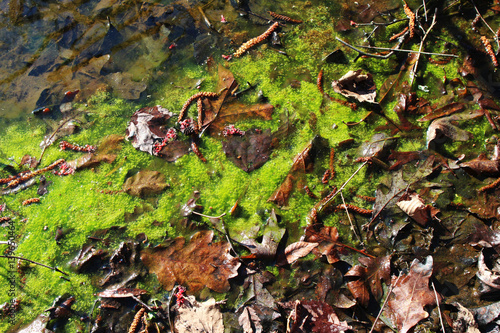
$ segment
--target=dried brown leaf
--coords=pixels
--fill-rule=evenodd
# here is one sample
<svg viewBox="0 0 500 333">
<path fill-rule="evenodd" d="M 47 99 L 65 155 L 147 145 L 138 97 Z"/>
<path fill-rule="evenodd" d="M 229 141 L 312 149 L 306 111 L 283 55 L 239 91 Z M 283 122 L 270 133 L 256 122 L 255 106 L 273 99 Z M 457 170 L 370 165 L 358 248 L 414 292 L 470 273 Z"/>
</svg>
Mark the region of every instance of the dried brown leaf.
<svg viewBox="0 0 500 333">
<path fill-rule="evenodd" d="M 201 303 L 197 302 L 194 296 L 187 296 L 184 304 L 178 308 L 178 314 L 175 318 L 174 325 L 176 332 L 181 333 L 205 332 L 216 333 L 224 333 L 224 327 L 222 314 L 219 309 L 219 306 L 213 298 Z M 187 302 L 190 306 L 186 305 Z"/>
<path fill-rule="evenodd" d="M 393 277 L 391 282 L 393 287 L 392 293 L 389 296 L 388 305 L 391 317 L 393 321 L 402 333 L 406 333 L 421 320 L 426 318 L 430 315 L 424 309 L 424 307 L 436 305 L 436 297 L 434 293 L 429 287 L 429 280 L 432 274 L 433 266 L 433 260 L 432 256 L 427 256 L 425 263 L 420 263 L 416 258 L 412 263 L 408 274 L 399 277 L 401 278 Z"/>
<path fill-rule="evenodd" d="M 195 293 L 201 290 L 205 286 L 217 292 L 227 292 L 230 287 L 228 279 L 237 276 L 237 270 L 240 265 L 238 259 L 233 257 L 229 254 L 230 246 L 228 242 L 222 242 L 212 243 L 213 231 L 201 231 L 192 236 L 191 240 L 186 245 L 186 240 L 182 237 L 174 239 L 170 245 L 166 247 L 161 247 L 154 249 L 146 249 L 141 252 L 141 259 L 151 272 L 155 273 L 158 277 L 159 281 L 166 290 L 171 290 L 176 283 L 188 286 L 190 292 Z"/>
<path fill-rule="evenodd" d="M 263 328 L 260 322 L 260 319 L 257 314 L 255 310 L 250 306 L 246 306 L 241 314 L 238 319 L 238 322 L 243 329 L 244 333 L 261 333 Z"/>
<path fill-rule="evenodd" d="M 309 225 L 305 230 L 304 241 L 314 243 L 318 243 L 317 250 L 321 254 L 326 256 L 329 263 L 331 264 L 339 261 L 337 247 L 341 243 L 338 243 L 339 236 L 338 231 L 336 227 L 325 226 L 319 225 Z"/>
</svg>

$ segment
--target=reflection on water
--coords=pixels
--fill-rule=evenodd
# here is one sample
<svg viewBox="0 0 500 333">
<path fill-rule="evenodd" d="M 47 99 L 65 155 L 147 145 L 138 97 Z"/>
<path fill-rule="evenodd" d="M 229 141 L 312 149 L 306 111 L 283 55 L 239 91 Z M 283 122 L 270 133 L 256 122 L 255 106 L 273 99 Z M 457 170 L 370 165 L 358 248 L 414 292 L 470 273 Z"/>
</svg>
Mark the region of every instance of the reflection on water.
<svg viewBox="0 0 500 333">
<path fill-rule="evenodd" d="M 216 43 L 207 25 L 199 22 L 203 8 L 196 2 L 184 1 L 180 2 L 166 1 L 159 3 L 152 2 L 103 0 L 99 1 L 60 1 L 4 0 L 0 5 L 3 17 L 0 23 L 0 93 L 1 99 L 0 116 L 13 117 L 30 112 L 36 108 L 57 103 L 67 90 L 79 90 L 78 99 L 85 99 L 98 89 L 109 89 L 122 98 L 135 100 L 143 96 L 151 79 L 162 79 L 157 75 L 166 75 L 167 71 L 156 73 L 154 69 L 167 66 L 166 60 L 179 62 L 185 58 L 182 50 L 190 48 L 191 55 L 198 47 L 199 61 L 206 58 L 204 50 Z M 221 0 L 221 9 L 225 6 Z"/>
</svg>

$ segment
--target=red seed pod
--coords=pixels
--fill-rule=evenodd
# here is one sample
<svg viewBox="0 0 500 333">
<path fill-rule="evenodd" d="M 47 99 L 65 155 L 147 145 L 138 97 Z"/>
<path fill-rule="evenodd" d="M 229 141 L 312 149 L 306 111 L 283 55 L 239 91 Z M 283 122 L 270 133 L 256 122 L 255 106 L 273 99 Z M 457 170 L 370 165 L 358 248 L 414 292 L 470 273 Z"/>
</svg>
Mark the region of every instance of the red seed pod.
<svg viewBox="0 0 500 333">
<path fill-rule="evenodd" d="M 485 36 L 481 36 L 481 40 L 484 46 L 486 51 L 490 57 L 494 66 L 497 67 L 498 67 L 498 62 L 495 54 L 489 41 Z"/>
<path fill-rule="evenodd" d="M 324 95 L 323 82 L 323 70 L 322 68 L 318 74 L 317 81 L 317 87 L 319 91 L 322 95 Z"/>
<path fill-rule="evenodd" d="M 272 33 L 272 32 L 278 28 L 279 24 L 280 23 L 276 22 L 273 25 L 262 34 L 257 37 L 253 38 L 241 45 L 239 49 L 232 55 L 237 58 L 241 56 L 249 49 L 255 45 L 263 41 L 269 37 Z"/>
<path fill-rule="evenodd" d="M 355 196 L 363 200 L 370 202 L 375 202 L 376 200 L 376 198 L 375 197 L 360 195 L 358 194 Z"/>
<path fill-rule="evenodd" d="M 342 205 L 338 205 L 335 210 L 340 211 L 340 210 L 344 210 L 346 209 L 357 213 L 361 215 L 370 216 L 372 215 L 373 211 L 374 210 L 365 209 L 349 204 L 340 204 Z"/>
<path fill-rule="evenodd" d="M 40 201 L 40 199 L 38 198 L 31 198 L 29 199 L 28 199 L 22 202 L 23 207 L 24 206 L 29 205 L 35 203 L 39 203 Z"/>
<path fill-rule="evenodd" d="M 191 147 L 193 151 L 200 160 L 205 163 L 207 162 L 206 158 L 203 155 L 199 150 L 199 148 L 195 142 L 193 141 L 191 141 Z"/>
</svg>

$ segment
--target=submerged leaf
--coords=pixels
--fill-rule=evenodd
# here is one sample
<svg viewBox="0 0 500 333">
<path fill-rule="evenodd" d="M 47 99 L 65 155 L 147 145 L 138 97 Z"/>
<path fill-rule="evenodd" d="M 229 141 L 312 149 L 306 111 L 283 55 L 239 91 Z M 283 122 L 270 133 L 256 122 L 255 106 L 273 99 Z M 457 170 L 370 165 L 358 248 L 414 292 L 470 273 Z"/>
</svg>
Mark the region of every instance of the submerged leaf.
<svg viewBox="0 0 500 333">
<path fill-rule="evenodd" d="M 246 131 L 246 134 L 242 136 L 238 136 L 232 135 L 222 142 L 222 146 L 227 158 L 233 162 L 237 166 L 246 172 L 250 172 L 260 167 L 269 160 L 271 153 L 275 146 L 273 142 L 273 137 L 269 130 L 259 132 L 255 131 Z"/>
<path fill-rule="evenodd" d="M 142 170 L 133 176 L 128 178 L 123 185 L 124 191 L 129 194 L 140 197 L 160 193 L 169 186 L 166 182 L 165 176 L 161 173 L 157 171 L 147 170 Z"/>
<path fill-rule="evenodd" d="M 233 257 L 229 254 L 230 246 L 228 242 L 222 242 L 212 243 L 213 231 L 201 231 L 192 236 L 191 240 L 186 245 L 186 240 L 182 237 L 175 238 L 171 244 L 165 247 L 159 247 L 155 249 L 145 249 L 141 254 L 141 259 L 150 271 L 157 275 L 160 282 L 166 290 L 172 290 L 176 283 L 186 285 L 191 293 L 195 293 L 206 287 L 218 292 L 226 292 L 230 289 L 229 279 L 238 275 L 237 270 L 240 264 L 237 258 Z"/>
<path fill-rule="evenodd" d="M 431 144 L 439 144 L 443 142 L 444 137 L 448 138 L 455 141 L 466 141 L 472 138 L 472 134 L 469 132 L 461 129 L 455 124 L 457 121 L 464 120 L 472 119 L 481 115 L 479 112 L 476 112 L 471 114 L 465 115 L 453 115 L 446 117 L 440 118 L 433 121 L 429 126 L 427 132 L 427 137 L 426 141 L 429 148 Z"/>
</svg>

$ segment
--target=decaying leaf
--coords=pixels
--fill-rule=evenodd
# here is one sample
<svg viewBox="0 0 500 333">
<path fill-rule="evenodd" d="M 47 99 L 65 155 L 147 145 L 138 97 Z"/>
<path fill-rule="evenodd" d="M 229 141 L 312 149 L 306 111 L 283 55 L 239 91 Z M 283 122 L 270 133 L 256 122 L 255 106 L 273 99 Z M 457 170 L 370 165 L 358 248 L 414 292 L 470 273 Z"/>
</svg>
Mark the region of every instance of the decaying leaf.
<svg viewBox="0 0 500 333">
<path fill-rule="evenodd" d="M 228 242 L 222 242 L 212 243 L 213 231 L 201 231 L 192 236 L 188 244 L 182 236 L 175 239 L 167 246 L 163 246 L 153 249 L 146 249 L 141 252 L 141 259 L 151 272 L 155 273 L 158 277 L 159 281 L 166 290 L 171 290 L 176 283 L 184 285 L 188 287 L 190 293 L 195 293 L 201 290 L 205 286 L 217 292 L 227 292 L 230 287 L 228 279 L 237 276 L 237 270 L 240 264 L 237 258 L 233 257 L 229 254 L 230 246 Z"/>
<path fill-rule="evenodd" d="M 238 319 L 238 322 L 243 329 L 244 333 L 261 333 L 263 328 L 260 322 L 260 318 L 257 315 L 256 311 L 250 306 L 246 306 L 241 314 Z"/>
<path fill-rule="evenodd" d="M 294 301 L 280 304 L 286 309 L 292 310 L 289 317 L 291 320 L 288 332 L 293 333 L 319 332 L 318 333 L 326 332 L 341 333 L 352 329 L 345 321 L 341 322 L 335 312 L 332 306 L 324 302 L 311 300 Z"/>
<path fill-rule="evenodd" d="M 460 333 L 464 332 L 465 333 L 480 333 L 478 326 L 474 318 L 474 314 L 468 309 L 458 303 L 453 303 L 459 310 L 456 320 L 453 323 L 453 332 Z"/>
<path fill-rule="evenodd" d="M 306 242 L 299 241 L 291 244 L 286 247 L 284 251 L 286 258 L 287 263 L 290 264 L 297 260 L 298 259 L 303 257 L 307 255 L 315 248 L 319 245 L 318 243 L 314 243 Z"/>
<path fill-rule="evenodd" d="M 388 285 L 390 281 L 391 261 L 391 255 L 387 256 L 375 258 L 363 257 L 358 258 L 358 260 L 361 264 L 353 267 L 344 275 L 347 277 L 354 278 L 354 280 L 348 282 L 347 285 L 352 294 L 361 305 L 367 306 L 369 301 L 369 289 L 377 302 L 383 297 L 382 280 Z"/>
<path fill-rule="evenodd" d="M 166 182 L 165 176 L 161 173 L 157 171 L 149 170 L 141 170 L 136 174 L 126 179 L 123 185 L 124 191 L 129 194 L 140 197 L 160 193 L 169 186 Z"/>
<path fill-rule="evenodd" d="M 478 308 L 471 309 L 470 312 L 475 320 L 473 323 L 477 323 L 475 327 L 479 326 L 483 328 L 487 332 L 494 332 L 498 331 L 498 328 L 500 324 L 500 302 L 497 302 Z M 479 330 L 475 331 L 479 333 Z"/>
<path fill-rule="evenodd" d="M 440 210 L 430 205 L 425 205 L 423 199 L 416 193 L 412 193 L 408 194 L 406 193 L 397 201 L 396 205 L 421 226 L 423 227 L 427 225 L 436 215 Z"/>
<path fill-rule="evenodd" d="M 197 302 L 194 296 L 186 296 L 185 298 L 184 305 L 177 307 L 178 314 L 175 318 L 174 325 L 176 332 L 181 333 L 190 333 L 197 332 L 202 333 L 206 332 L 215 333 L 224 333 L 224 327 L 222 314 L 219 309 L 218 303 L 212 298 L 211 298 L 204 302 Z"/>
<path fill-rule="evenodd" d="M 227 158 L 233 162 L 237 166 L 246 172 L 250 172 L 260 167 L 268 161 L 275 146 L 273 142 L 273 137 L 269 130 L 262 131 L 248 130 L 244 136 L 230 136 L 222 142 L 222 146 Z"/>
<path fill-rule="evenodd" d="M 466 171 L 474 176 L 478 177 L 482 177 L 497 176 L 500 174 L 500 147 L 498 142 L 494 148 L 493 156 L 489 160 L 483 152 L 476 158 L 470 161 L 466 162 L 460 164 L 460 167 Z"/>
<path fill-rule="evenodd" d="M 248 239 L 241 241 L 241 244 L 248 248 L 252 254 L 254 258 L 262 259 L 266 260 L 267 259 L 274 259 L 278 247 L 279 239 L 274 239 L 272 232 L 268 232 L 263 235 L 262 242 L 260 243 L 253 239 Z"/>
<path fill-rule="evenodd" d="M 433 291 L 429 287 L 429 280 L 432 274 L 433 266 L 433 260 L 432 256 L 427 256 L 425 263 L 420 263 L 417 258 L 412 262 L 409 273 L 401 276 L 398 278 L 393 276 L 392 281 L 393 290 L 389 296 L 388 305 L 393 323 L 395 323 L 399 330 L 403 333 L 407 332 L 421 320 L 426 318 L 430 315 L 424 309 L 424 307 L 436 305 L 436 297 Z"/>
<path fill-rule="evenodd" d="M 375 103 L 376 91 L 376 87 L 371 74 L 361 74 L 362 69 L 355 71 L 350 71 L 338 80 L 332 81 L 332 86 L 334 91 L 341 94 L 346 97 L 354 98 L 360 102 L 364 102 Z"/>
</svg>

